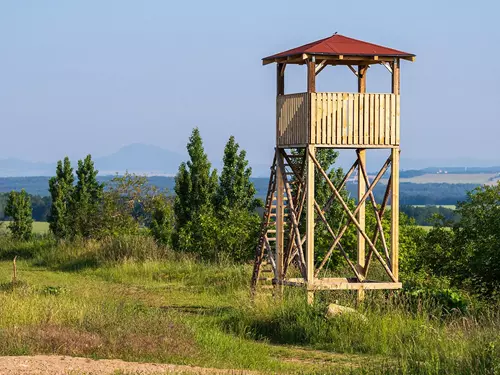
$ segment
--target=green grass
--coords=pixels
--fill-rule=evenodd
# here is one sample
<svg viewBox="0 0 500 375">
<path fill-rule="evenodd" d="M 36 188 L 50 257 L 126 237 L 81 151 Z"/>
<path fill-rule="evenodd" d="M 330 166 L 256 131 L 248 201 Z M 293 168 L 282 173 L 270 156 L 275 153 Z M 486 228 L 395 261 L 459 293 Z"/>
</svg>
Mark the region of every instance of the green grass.
<svg viewBox="0 0 500 375">
<path fill-rule="evenodd" d="M 48 233 L 49 229 L 49 223 L 47 222 L 39 222 L 35 221 L 34 223 L 33 221 L 33 233 L 36 234 L 44 234 Z M 2 221 L 4 222 L 0 222 L 0 234 L 5 233 L 10 233 L 8 226 L 9 222 L 7 221 Z"/>
<path fill-rule="evenodd" d="M 430 206 L 441 207 L 454 210 L 456 209 L 456 205 L 411 205 L 414 207 L 428 207 Z"/>
<path fill-rule="evenodd" d="M 56 243 L 47 238 L 30 243 L 16 243 L 9 240 L 0 240 L 0 286 L 0 355 L 56 354 L 141 361 L 163 362 L 221 368 L 250 369 L 265 373 L 308 373 L 325 374 L 348 373 L 426 373 L 431 374 L 490 373 L 500 365 L 500 316 L 496 308 L 487 309 L 480 313 L 450 314 L 439 320 L 439 306 L 422 304 L 412 305 L 398 292 L 391 298 L 383 292 L 369 294 L 366 303 L 358 308 L 367 320 L 349 316 L 327 320 L 323 314 L 327 304 L 338 299 L 341 304 L 354 306 L 353 295 L 346 292 L 318 294 L 316 306 L 306 306 L 303 290 L 286 290 L 282 301 L 260 292 L 253 302 L 249 297 L 250 265 L 213 264 L 200 262 L 189 256 L 175 254 L 158 246 L 145 236 L 84 243 Z M 12 285 L 12 264 L 9 260 L 15 253 L 25 258 L 17 258 L 18 282 Z"/>
</svg>

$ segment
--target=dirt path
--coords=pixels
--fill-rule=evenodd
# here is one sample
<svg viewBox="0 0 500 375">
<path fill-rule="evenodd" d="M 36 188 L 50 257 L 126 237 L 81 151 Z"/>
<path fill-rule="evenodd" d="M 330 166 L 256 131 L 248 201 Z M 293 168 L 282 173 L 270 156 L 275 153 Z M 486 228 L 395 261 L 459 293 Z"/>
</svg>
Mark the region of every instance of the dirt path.
<svg viewBox="0 0 500 375">
<path fill-rule="evenodd" d="M 62 356 L 58 356 L 37 355 L 35 356 L 0 356 L 0 375 L 36 375 L 77 375 L 84 374 L 88 375 L 129 374 L 139 374 L 143 375 L 158 374 L 257 374 L 256 372 L 237 370 L 227 370 L 180 365 L 128 362 L 120 360 L 94 360 L 86 358 Z"/>
</svg>

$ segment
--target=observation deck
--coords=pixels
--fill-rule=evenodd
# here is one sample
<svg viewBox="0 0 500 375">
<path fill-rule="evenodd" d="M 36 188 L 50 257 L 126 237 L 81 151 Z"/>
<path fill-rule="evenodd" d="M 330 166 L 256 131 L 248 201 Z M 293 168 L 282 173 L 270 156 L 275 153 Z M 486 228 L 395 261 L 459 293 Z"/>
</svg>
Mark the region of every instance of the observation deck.
<svg viewBox="0 0 500 375">
<path fill-rule="evenodd" d="M 295 147 L 303 147 L 308 144 L 320 147 L 349 148 L 391 148 L 398 147 L 400 142 L 400 95 L 388 93 L 354 93 L 332 92 L 308 92 L 284 95 L 278 95 L 276 100 L 277 108 L 277 146 L 282 148 Z"/>
</svg>

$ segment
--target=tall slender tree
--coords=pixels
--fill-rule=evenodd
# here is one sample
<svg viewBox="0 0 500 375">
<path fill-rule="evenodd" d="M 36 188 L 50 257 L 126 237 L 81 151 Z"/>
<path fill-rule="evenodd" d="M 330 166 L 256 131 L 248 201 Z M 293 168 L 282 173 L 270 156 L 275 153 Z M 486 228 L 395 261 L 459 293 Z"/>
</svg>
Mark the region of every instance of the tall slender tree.
<svg viewBox="0 0 500 375">
<path fill-rule="evenodd" d="M 179 168 L 175 181 L 175 191 L 176 195 L 174 207 L 178 227 L 181 228 L 198 216 L 201 212 L 210 211 L 213 207 L 214 194 L 217 186 L 217 174 L 216 170 L 211 170 L 211 165 L 204 150 L 201 136 L 198 128 L 195 128 L 190 136 L 187 148 L 190 159 L 187 163 L 182 163 Z"/>
<path fill-rule="evenodd" d="M 78 180 L 74 190 L 71 205 L 72 230 L 74 235 L 79 235 L 85 238 L 91 237 L 98 229 L 100 216 L 100 208 L 102 201 L 104 185 L 97 181 L 98 170 L 94 169 L 94 164 L 92 160 L 91 155 L 87 155 L 86 159 L 78 161 L 78 168 L 76 172 Z"/>
<path fill-rule="evenodd" d="M 64 161 L 58 161 L 56 169 L 56 176 L 49 179 L 49 189 L 52 201 L 51 207 L 48 219 L 49 223 L 49 228 L 56 238 L 66 238 L 71 234 L 70 225 L 70 214 L 69 210 L 74 188 L 74 181 L 73 170 L 69 158 L 65 156 Z"/>
<path fill-rule="evenodd" d="M 251 210 L 255 207 L 256 203 L 254 198 L 256 190 L 250 179 L 252 170 L 248 165 L 246 158 L 246 152 L 243 150 L 239 151 L 239 145 L 235 141 L 235 137 L 231 135 L 225 147 L 223 161 L 223 166 L 215 198 L 216 208 L 221 211 L 228 208 L 241 208 Z"/>
<path fill-rule="evenodd" d="M 33 220 L 32 216 L 31 199 L 23 188 L 20 192 L 12 191 L 9 195 L 5 211 L 5 213 L 11 220 L 8 226 L 11 232 L 13 237 L 19 240 L 27 240 L 31 237 Z"/>
</svg>

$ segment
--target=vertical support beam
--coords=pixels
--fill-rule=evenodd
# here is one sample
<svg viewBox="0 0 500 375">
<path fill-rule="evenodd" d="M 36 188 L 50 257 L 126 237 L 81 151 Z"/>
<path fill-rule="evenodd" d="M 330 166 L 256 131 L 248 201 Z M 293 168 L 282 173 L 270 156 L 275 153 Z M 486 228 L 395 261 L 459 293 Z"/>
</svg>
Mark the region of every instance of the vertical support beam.
<svg viewBox="0 0 500 375">
<path fill-rule="evenodd" d="M 365 93 L 366 91 L 366 74 L 368 67 L 367 65 L 361 65 L 359 66 L 358 67 L 358 92 L 361 93 Z"/>
<path fill-rule="evenodd" d="M 284 95 L 285 89 L 285 82 L 284 77 L 285 69 L 286 65 L 283 63 L 278 63 L 277 66 L 277 96 L 282 95 Z"/>
<path fill-rule="evenodd" d="M 311 155 L 315 156 L 315 147 L 312 145 L 308 145 L 306 150 L 307 154 L 306 191 L 306 274 L 307 278 L 306 283 L 308 286 L 314 283 L 314 273 L 315 269 L 314 262 L 314 240 L 315 218 L 315 209 L 314 205 L 315 201 L 315 165 L 310 156 Z M 316 92 L 316 68 L 315 57 L 313 57 L 307 61 L 307 92 L 310 93 Z M 312 304 L 314 301 L 314 292 L 308 289 L 307 294 L 307 300 L 308 304 Z"/>
<path fill-rule="evenodd" d="M 281 95 L 284 95 L 285 89 L 285 81 L 284 77 L 286 64 L 282 63 L 278 63 L 277 66 L 277 72 L 276 76 L 277 80 L 277 99 Z M 278 138 L 280 133 L 279 130 L 279 123 L 278 118 L 280 109 L 278 107 L 278 100 L 277 100 L 276 101 L 276 145 L 278 145 Z"/>
<path fill-rule="evenodd" d="M 392 189 L 391 205 L 391 270 L 397 281 L 399 278 L 399 220 L 399 165 L 400 149 L 398 147 L 392 149 L 391 178 L 391 191 Z M 392 64 L 392 93 L 398 95 L 400 94 L 400 60 L 396 58 Z"/>
<path fill-rule="evenodd" d="M 307 92 L 309 93 L 316 92 L 316 81 L 315 83 L 316 77 L 315 69 L 316 67 L 315 59 L 313 56 L 312 60 L 308 60 L 307 63 Z"/>
<path fill-rule="evenodd" d="M 366 192 L 366 183 L 363 177 L 363 173 L 361 169 L 363 165 L 363 168 L 366 164 L 366 149 L 358 149 L 358 155 L 359 159 L 358 168 L 358 202 L 362 200 Z M 364 275 L 365 259 L 365 239 L 358 228 L 357 235 L 357 258 L 358 272 Z M 364 201 L 360 207 L 357 216 L 358 221 L 362 230 L 365 231 L 365 224 L 366 206 Z M 362 289 L 358 290 L 358 297 L 361 292 L 365 292 Z"/>
<path fill-rule="evenodd" d="M 393 72 L 392 75 L 392 93 L 395 94 L 399 95 L 400 93 L 400 61 L 399 59 L 395 59 L 393 63 L 391 63 L 391 67 Z"/>
<path fill-rule="evenodd" d="M 358 165 L 358 203 L 362 199 L 366 192 L 366 184 L 363 177 L 361 166 L 366 167 L 366 149 L 358 149 L 358 158 L 359 156 Z M 365 239 L 361 233 L 361 232 L 358 228 L 357 235 L 357 268 L 358 272 L 364 275 L 365 264 L 366 260 L 365 251 Z M 358 68 L 358 93 L 366 93 L 366 73 L 369 66 L 361 65 Z M 361 229 L 365 232 L 366 219 L 365 221 L 366 210 L 366 206 L 364 202 L 360 208 L 357 217 Z M 365 296 L 365 291 L 362 289 L 358 289 L 357 292 L 358 301 L 362 301 Z"/>
<path fill-rule="evenodd" d="M 276 155 L 277 160 L 276 173 L 276 192 L 277 196 L 276 211 L 276 255 L 275 253 L 278 287 L 281 291 L 284 275 L 284 213 L 285 209 L 284 202 L 284 183 L 282 177 L 285 171 L 282 170 L 284 163 L 283 154 L 278 151 Z"/>
<path fill-rule="evenodd" d="M 314 260 L 314 244 L 315 238 L 314 234 L 315 226 L 315 165 L 310 155 L 315 156 L 315 147 L 312 145 L 307 145 L 307 163 L 306 186 L 306 275 L 307 277 L 306 282 L 308 286 L 314 283 L 314 273 L 315 269 Z M 314 293 L 308 289 L 308 303 L 312 304 L 314 297 Z"/>
<path fill-rule="evenodd" d="M 391 270 L 396 280 L 398 280 L 398 265 L 399 243 L 399 152 L 399 148 L 393 148 L 392 153 L 391 174 L 392 172 L 391 183 L 392 196 L 391 199 Z"/>
</svg>

